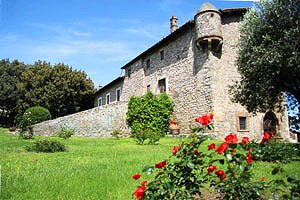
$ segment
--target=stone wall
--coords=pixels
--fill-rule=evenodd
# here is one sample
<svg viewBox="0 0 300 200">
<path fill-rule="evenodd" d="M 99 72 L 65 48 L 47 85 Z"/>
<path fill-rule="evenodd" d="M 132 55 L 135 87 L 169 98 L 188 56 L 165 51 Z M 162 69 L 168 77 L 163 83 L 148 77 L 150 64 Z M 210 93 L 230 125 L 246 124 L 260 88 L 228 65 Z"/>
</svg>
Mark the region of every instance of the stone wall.
<svg viewBox="0 0 300 200">
<path fill-rule="evenodd" d="M 76 130 L 75 136 L 90 137 L 110 137 L 113 130 L 121 130 L 122 133 L 129 133 L 130 131 L 126 123 L 127 102 L 116 102 L 111 104 L 98 107 L 70 115 L 47 121 L 34 125 L 34 135 L 39 135 L 52 136 L 57 134 L 61 127 L 61 126 L 65 126 L 73 128 Z"/>
</svg>

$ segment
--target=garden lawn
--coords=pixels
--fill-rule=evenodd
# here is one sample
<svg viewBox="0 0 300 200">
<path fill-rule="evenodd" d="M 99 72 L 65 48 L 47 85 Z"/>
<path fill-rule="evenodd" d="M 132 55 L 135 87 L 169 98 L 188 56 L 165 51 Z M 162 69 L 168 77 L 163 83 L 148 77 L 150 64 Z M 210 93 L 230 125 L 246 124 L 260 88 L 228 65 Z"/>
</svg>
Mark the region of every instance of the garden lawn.
<svg viewBox="0 0 300 200">
<path fill-rule="evenodd" d="M 58 139 L 67 145 L 67 152 L 55 153 L 39 153 L 25 152 L 24 147 L 43 137 L 37 137 L 33 140 L 23 140 L 16 136 L 9 134 L 6 129 L 0 129 L 0 152 L 1 178 L 0 199 L 70 199 L 127 200 L 133 198 L 132 194 L 141 181 L 149 178 L 144 173 L 140 180 L 135 181 L 130 177 L 135 173 L 140 173 L 145 165 L 152 164 L 161 161 L 171 155 L 171 150 L 173 146 L 178 144 L 181 139 L 175 139 L 165 138 L 161 139 L 158 145 L 136 145 L 133 139 L 122 139 L 118 140 L 114 139 L 92 138 L 77 138 L 73 137 L 68 140 Z M 260 179 L 263 175 L 267 180 L 271 178 L 270 172 L 266 176 L 265 172 L 270 170 L 273 164 L 258 162 L 254 164 L 260 167 L 255 170 L 256 176 L 254 179 Z M 300 162 L 294 162 L 284 165 L 287 174 L 300 174 Z M 205 151 L 209 142 L 208 140 L 204 147 Z"/>
</svg>

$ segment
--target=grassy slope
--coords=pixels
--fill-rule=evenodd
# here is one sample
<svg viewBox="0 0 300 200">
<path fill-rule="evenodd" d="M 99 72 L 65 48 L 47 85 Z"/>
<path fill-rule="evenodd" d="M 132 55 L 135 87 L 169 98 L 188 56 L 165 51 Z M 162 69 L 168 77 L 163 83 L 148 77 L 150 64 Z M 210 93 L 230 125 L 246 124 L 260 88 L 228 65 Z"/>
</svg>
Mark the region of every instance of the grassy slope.
<svg viewBox="0 0 300 200">
<path fill-rule="evenodd" d="M 179 139 L 171 139 L 165 138 L 161 140 L 159 145 L 136 145 L 132 139 L 123 139 L 119 140 L 94 138 L 72 138 L 66 141 L 61 140 L 68 145 L 68 152 L 60 153 L 28 153 L 23 148 L 36 140 L 22 140 L 15 136 L 5 133 L 7 129 L 0 129 L 0 164 L 2 168 L 2 186 L 0 194 L 0 199 L 104 199 L 122 199 L 126 200 L 132 198 L 132 193 L 140 181 L 136 182 L 131 179 L 132 174 L 140 172 L 143 167 L 148 164 L 153 164 L 166 158 L 171 154 L 172 147 L 178 143 Z M 257 162 L 258 169 L 256 171 L 256 179 L 265 176 L 267 180 L 271 176 L 265 175 L 266 169 L 270 169 L 273 164 Z M 284 166 L 288 173 L 296 173 L 300 174 L 300 162 L 294 162 Z M 149 177 L 143 175 L 144 180 Z"/>
</svg>

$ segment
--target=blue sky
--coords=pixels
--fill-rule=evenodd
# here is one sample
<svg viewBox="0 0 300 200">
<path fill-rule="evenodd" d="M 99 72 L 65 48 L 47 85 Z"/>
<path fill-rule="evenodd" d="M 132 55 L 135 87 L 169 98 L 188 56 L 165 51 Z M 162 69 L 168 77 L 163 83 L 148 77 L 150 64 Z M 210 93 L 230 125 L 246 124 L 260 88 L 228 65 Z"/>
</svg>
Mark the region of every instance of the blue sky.
<svg viewBox="0 0 300 200">
<path fill-rule="evenodd" d="M 196 12 L 205 1 L 199 0 L 87 0 L 0 0 L 0 59 L 9 58 L 10 60 L 17 59 L 27 64 L 31 64 L 38 60 L 46 60 L 53 64 L 62 62 L 71 66 L 76 69 L 84 70 L 95 84 L 96 88 L 100 83 L 104 85 L 116 78 L 121 74 L 121 67 L 164 37 L 169 34 L 169 20 L 172 15 L 178 16 L 180 26 L 189 20 L 191 20 Z M 214 4 L 218 9 L 226 8 L 249 7 L 252 5 L 252 1 L 216 1 L 209 1 Z"/>
</svg>

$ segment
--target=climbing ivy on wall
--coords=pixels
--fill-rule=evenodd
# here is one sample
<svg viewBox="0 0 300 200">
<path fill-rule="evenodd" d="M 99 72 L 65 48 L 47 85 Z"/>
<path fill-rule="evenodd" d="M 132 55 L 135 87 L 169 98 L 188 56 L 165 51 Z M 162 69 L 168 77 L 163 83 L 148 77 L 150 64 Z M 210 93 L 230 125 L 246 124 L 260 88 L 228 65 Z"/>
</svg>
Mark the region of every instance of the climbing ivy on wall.
<svg viewBox="0 0 300 200">
<path fill-rule="evenodd" d="M 127 121 L 132 130 L 132 134 L 136 134 L 146 130 L 150 130 L 154 132 L 158 132 L 164 134 L 168 131 L 169 125 L 170 116 L 172 112 L 173 108 L 173 103 L 170 97 L 165 93 L 163 93 L 159 96 L 153 95 L 150 91 L 146 95 L 139 97 L 134 97 L 136 96 L 131 97 L 128 104 Z"/>
</svg>

